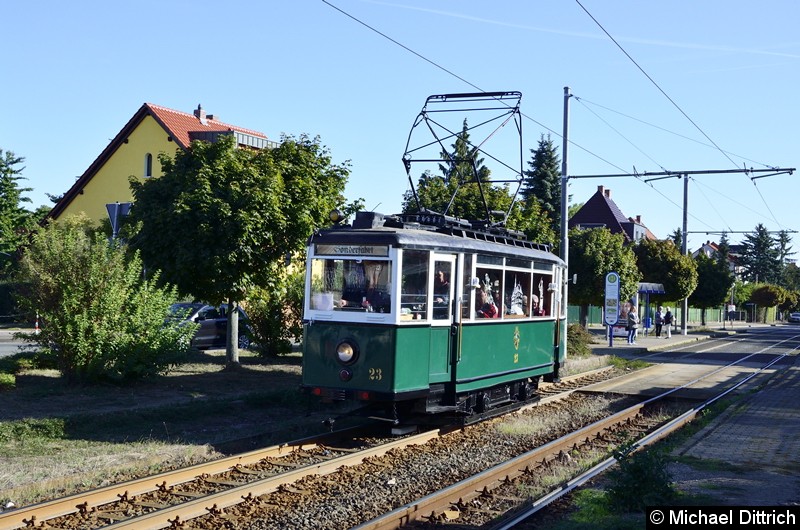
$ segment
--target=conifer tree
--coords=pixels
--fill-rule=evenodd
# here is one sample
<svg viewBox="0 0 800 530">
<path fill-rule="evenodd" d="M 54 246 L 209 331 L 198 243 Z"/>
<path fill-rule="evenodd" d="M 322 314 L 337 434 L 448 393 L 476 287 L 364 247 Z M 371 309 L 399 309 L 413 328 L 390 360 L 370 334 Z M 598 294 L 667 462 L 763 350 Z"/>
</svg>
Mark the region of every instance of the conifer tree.
<svg viewBox="0 0 800 530">
<path fill-rule="evenodd" d="M 744 280 L 760 283 L 778 283 L 782 270 L 781 251 L 775 238 L 771 236 L 763 224 L 758 224 L 753 233 L 745 235 L 745 239 L 742 243 L 743 250 L 739 260 L 744 270 L 743 275 Z"/>
<path fill-rule="evenodd" d="M 542 133 L 536 150 L 531 149 L 532 157 L 528 162 L 529 170 L 524 172 L 525 178 L 521 193 L 523 200 L 528 201 L 534 200 L 538 202 L 542 211 L 546 213 L 555 226 L 559 226 L 561 213 L 561 182 L 560 167 L 561 163 L 549 134 L 546 138 Z"/>
</svg>

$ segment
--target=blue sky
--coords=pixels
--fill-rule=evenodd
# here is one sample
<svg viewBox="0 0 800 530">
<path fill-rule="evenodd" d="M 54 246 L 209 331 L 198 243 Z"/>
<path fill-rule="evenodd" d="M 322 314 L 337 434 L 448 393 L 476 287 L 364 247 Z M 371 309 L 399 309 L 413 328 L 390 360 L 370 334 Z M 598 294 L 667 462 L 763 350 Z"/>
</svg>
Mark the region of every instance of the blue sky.
<svg viewBox="0 0 800 530">
<path fill-rule="evenodd" d="M 643 223 L 661 239 L 683 225 L 684 180 L 672 178 L 645 183 L 646 177 L 591 178 L 587 176 L 640 172 L 729 170 L 797 167 L 800 107 L 794 97 L 800 74 L 800 4 L 792 0 L 680 0 L 664 2 L 589 0 L 486 1 L 424 0 L 175 1 L 171 0 L 118 2 L 35 0 L 20 2 L 5 1 L 0 45 L 6 51 L 0 120 L 0 148 L 26 158 L 23 185 L 31 188 L 32 207 L 49 203 L 46 194 L 63 194 L 145 101 L 190 113 L 199 105 L 225 122 L 261 131 L 277 141 L 282 134 L 319 136 L 336 162 L 351 161 L 352 172 L 346 192 L 350 200 L 363 196 L 367 208 L 395 214 L 409 183 L 401 161 L 413 122 L 429 95 L 481 91 L 521 91 L 526 164 L 542 133 L 549 134 L 561 152 L 565 86 L 575 96 L 570 101 L 568 168 L 571 202 L 585 202 L 601 185 L 612 190 L 612 198 L 627 217 L 641 215 Z M 798 172 L 755 179 L 743 173 L 695 175 L 689 179 L 687 218 L 691 249 L 720 236 L 698 232 L 728 231 L 734 243 L 761 222 L 771 231 L 798 230 Z"/>
</svg>

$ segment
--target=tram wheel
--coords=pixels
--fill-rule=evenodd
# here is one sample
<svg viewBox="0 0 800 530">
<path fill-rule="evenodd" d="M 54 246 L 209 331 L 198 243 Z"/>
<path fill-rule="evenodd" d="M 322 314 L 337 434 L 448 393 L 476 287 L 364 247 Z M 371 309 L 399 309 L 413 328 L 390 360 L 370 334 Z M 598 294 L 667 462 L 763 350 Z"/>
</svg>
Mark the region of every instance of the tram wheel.
<svg viewBox="0 0 800 530">
<path fill-rule="evenodd" d="M 531 395 L 531 387 L 527 382 L 523 382 L 519 384 L 518 397 L 519 401 L 526 401 Z"/>
</svg>

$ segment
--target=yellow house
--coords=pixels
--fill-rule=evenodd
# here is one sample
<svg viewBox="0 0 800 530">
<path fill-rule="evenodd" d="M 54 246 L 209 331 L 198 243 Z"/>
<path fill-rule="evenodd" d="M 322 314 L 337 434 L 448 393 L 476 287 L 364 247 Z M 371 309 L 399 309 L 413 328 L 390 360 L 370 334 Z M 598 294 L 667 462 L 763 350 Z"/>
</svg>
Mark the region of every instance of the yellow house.
<svg viewBox="0 0 800 530">
<path fill-rule="evenodd" d="M 235 135 L 239 145 L 255 148 L 273 147 L 278 145 L 262 133 L 220 122 L 214 115 L 208 114 L 200 106 L 191 114 L 170 109 L 149 103 L 145 103 L 51 210 L 48 217 L 56 220 L 62 217 L 81 213 L 98 222 L 108 218 L 106 204 L 132 202 L 132 195 L 128 180 L 131 175 L 143 180 L 163 175 L 157 154 L 164 153 L 173 156 L 176 149 L 187 149 L 193 140 L 215 141 L 221 135 Z"/>
</svg>

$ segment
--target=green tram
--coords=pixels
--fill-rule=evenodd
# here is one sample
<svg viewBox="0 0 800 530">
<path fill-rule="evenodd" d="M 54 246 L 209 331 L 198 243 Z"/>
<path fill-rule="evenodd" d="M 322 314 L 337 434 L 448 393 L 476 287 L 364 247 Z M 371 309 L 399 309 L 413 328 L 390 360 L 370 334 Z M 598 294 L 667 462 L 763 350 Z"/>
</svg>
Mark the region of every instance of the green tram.
<svg viewBox="0 0 800 530">
<path fill-rule="evenodd" d="M 302 390 L 326 400 L 359 400 L 370 416 L 400 424 L 426 417 L 483 417 L 530 399 L 540 379 L 555 380 L 566 357 L 566 307 L 564 303 L 565 263 L 544 246 L 501 232 L 483 229 L 473 223 L 437 214 L 410 214 L 387 216 L 373 212 L 358 212 L 352 225 L 336 225 L 313 234 L 308 241 L 305 295 Z"/>
</svg>

